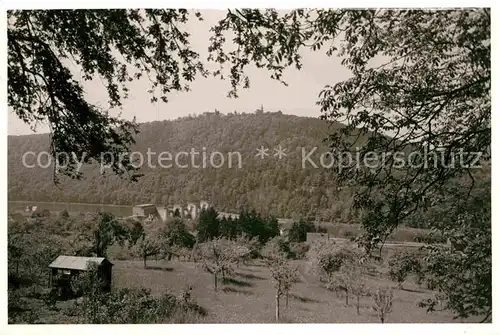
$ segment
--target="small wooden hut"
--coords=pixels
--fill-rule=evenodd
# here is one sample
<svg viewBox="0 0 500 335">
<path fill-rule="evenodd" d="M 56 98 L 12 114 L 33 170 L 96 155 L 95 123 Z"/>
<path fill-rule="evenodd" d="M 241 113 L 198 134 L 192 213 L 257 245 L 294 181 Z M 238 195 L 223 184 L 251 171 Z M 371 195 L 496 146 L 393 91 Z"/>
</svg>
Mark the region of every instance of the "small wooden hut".
<svg viewBox="0 0 500 335">
<path fill-rule="evenodd" d="M 61 255 L 56 258 L 49 266 L 50 271 L 49 284 L 51 288 L 55 287 L 62 288 L 66 290 L 71 289 L 71 278 L 89 270 L 92 263 L 96 263 L 98 268 L 99 277 L 104 283 L 103 289 L 106 291 L 111 291 L 112 268 L 113 264 L 103 257 L 91 257 L 69 256 Z"/>
</svg>

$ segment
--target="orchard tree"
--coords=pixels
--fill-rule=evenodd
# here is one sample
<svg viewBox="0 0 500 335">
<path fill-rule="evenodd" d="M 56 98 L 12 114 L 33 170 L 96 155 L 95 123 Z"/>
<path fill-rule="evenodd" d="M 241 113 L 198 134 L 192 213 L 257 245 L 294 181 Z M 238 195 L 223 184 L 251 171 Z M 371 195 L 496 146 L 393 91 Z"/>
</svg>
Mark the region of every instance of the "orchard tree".
<svg viewBox="0 0 500 335">
<path fill-rule="evenodd" d="M 218 283 L 220 276 L 230 276 L 234 271 L 234 266 L 236 262 L 235 254 L 233 253 L 234 249 L 229 240 L 222 238 L 216 238 L 198 245 L 201 255 L 201 266 L 207 271 L 213 274 L 214 278 L 214 290 L 218 291 Z"/>
<path fill-rule="evenodd" d="M 237 236 L 234 242 L 235 242 L 236 246 L 239 246 L 239 250 L 238 262 L 245 263 L 251 259 L 258 256 L 261 248 L 261 246 L 257 238 L 252 238 L 248 237 L 244 234 Z"/>
<path fill-rule="evenodd" d="M 335 256 L 334 252 L 337 247 L 334 241 L 330 240 L 318 240 L 313 243 L 307 255 L 308 259 L 311 261 L 315 274 L 319 277 L 320 281 L 328 283 L 328 285 L 334 281 L 333 277 L 335 272 L 339 271 L 342 264 L 341 260 Z"/>
<path fill-rule="evenodd" d="M 320 281 L 325 282 L 328 289 L 336 289 L 339 284 L 338 275 L 343 266 L 352 262 L 355 258 L 355 251 L 350 248 L 336 244 L 333 240 L 326 239 L 322 239 L 314 242 L 307 254 L 308 259 L 311 261 L 315 274 L 319 277 Z M 345 286 L 342 287 L 346 290 Z"/>
<path fill-rule="evenodd" d="M 364 273 L 358 269 L 352 269 L 346 273 L 348 277 L 347 283 L 348 291 L 349 292 L 356 297 L 356 310 L 358 316 L 360 313 L 360 298 L 364 296 L 367 292 L 366 280 L 364 277 Z"/>
<path fill-rule="evenodd" d="M 337 277 L 338 282 L 345 287 L 346 299 L 346 305 L 348 305 L 348 298 L 350 294 L 356 298 L 356 309 L 358 316 L 360 313 L 360 300 L 365 294 L 369 293 L 366 278 L 372 266 L 371 260 L 365 255 L 359 251 L 353 251 L 353 257 L 343 263 Z"/>
<path fill-rule="evenodd" d="M 47 265 L 51 263 L 56 257 L 69 251 L 71 246 L 59 236 L 45 231 L 42 227 L 34 228 L 30 231 L 25 231 L 23 227 L 19 227 L 16 225 L 9 225 L 8 234 L 8 264 L 9 284 L 13 284 L 14 287 L 18 286 L 20 278 L 28 279 L 34 293 L 40 285 L 45 287 L 47 278 Z"/>
<path fill-rule="evenodd" d="M 294 283 L 298 282 L 298 268 L 290 263 L 287 259 L 287 255 L 275 248 L 271 248 L 272 252 L 271 251 L 267 258 L 267 262 L 276 291 L 275 300 L 275 313 L 276 321 L 279 321 L 280 317 L 280 298 L 284 296 L 286 300 L 286 307 L 288 307 L 288 299 L 289 293 Z"/>
<path fill-rule="evenodd" d="M 161 244 L 154 236 L 144 234 L 142 237 L 140 237 L 134 247 L 135 253 L 143 259 L 144 268 L 147 268 L 147 258 L 151 256 L 155 256 L 161 253 Z"/>
<path fill-rule="evenodd" d="M 291 252 L 289 243 L 286 239 L 281 236 L 277 236 L 270 239 L 261 249 L 261 256 L 267 259 L 275 257 L 277 253 L 284 254 L 287 258 L 291 258 Z"/>
<path fill-rule="evenodd" d="M 108 248 L 115 243 L 123 245 L 126 240 L 130 240 L 129 231 L 126 225 L 122 225 L 113 214 L 105 212 L 100 212 L 92 215 L 90 219 L 85 220 L 76 226 L 76 233 L 72 236 L 71 241 L 72 248 L 74 253 L 80 256 L 87 256 L 106 257 L 106 253 Z"/>
</svg>

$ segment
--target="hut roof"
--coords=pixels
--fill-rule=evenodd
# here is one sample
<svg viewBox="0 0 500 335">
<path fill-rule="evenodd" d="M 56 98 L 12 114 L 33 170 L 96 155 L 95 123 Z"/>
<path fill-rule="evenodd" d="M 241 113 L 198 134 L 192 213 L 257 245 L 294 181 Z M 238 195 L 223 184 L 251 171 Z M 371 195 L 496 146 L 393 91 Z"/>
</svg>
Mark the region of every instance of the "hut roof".
<svg viewBox="0 0 500 335">
<path fill-rule="evenodd" d="M 93 262 L 97 263 L 98 265 L 102 265 L 105 261 L 111 265 L 114 265 L 108 261 L 103 257 L 89 257 L 71 256 L 59 255 L 49 266 L 49 268 L 71 269 L 78 270 L 87 270 L 90 263 Z"/>
</svg>

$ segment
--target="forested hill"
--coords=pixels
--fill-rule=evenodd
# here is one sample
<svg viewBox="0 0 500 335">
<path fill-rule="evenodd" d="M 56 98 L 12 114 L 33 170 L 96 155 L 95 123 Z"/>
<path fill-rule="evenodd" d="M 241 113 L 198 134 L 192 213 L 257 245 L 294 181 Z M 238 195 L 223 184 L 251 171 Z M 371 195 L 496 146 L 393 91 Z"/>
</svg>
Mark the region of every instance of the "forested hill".
<svg viewBox="0 0 500 335">
<path fill-rule="evenodd" d="M 98 165 L 84 167 L 85 180 L 65 180 L 56 188 L 52 178 L 53 168 L 23 168 L 22 155 L 29 151 L 39 153 L 48 149 L 48 135 L 8 136 L 8 176 L 9 200 L 55 201 L 118 204 L 157 203 L 172 204 L 192 201 L 207 200 L 223 211 L 234 211 L 246 206 L 280 217 L 312 216 L 322 220 L 349 219 L 346 208 L 351 200 L 349 194 L 341 194 L 334 185 L 333 170 L 320 166 L 320 154 L 328 150 L 324 140 L 336 125 L 330 125 L 316 118 L 307 118 L 275 113 L 258 112 L 254 114 L 230 114 L 208 113 L 195 117 L 186 117 L 171 121 L 150 122 L 141 125 L 141 131 L 137 138 L 137 143 L 131 150 L 143 152 L 146 166 L 148 147 L 151 154 L 151 167 L 144 166 L 140 172 L 145 174 L 136 184 L 112 175 L 101 176 Z M 169 168 L 159 167 L 158 158 L 159 152 L 169 152 L 162 157 L 192 150 L 201 153 L 195 157 L 194 166 L 190 157 L 181 156 L 180 164 L 187 167 L 176 166 L 175 161 L 163 161 L 163 165 L 174 164 Z M 211 167 L 210 154 L 215 151 L 223 153 L 225 162 L 222 168 Z M 318 167 L 314 167 L 307 161 L 304 169 L 302 165 L 302 150 L 306 155 L 315 147 L 319 148 L 309 156 Z M 261 146 L 268 149 L 265 153 L 269 155 L 262 159 L 255 154 Z M 275 155 L 279 146 L 285 150 L 281 160 Z M 201 158 L 204 151 L 207 156 L 207 163 L 204 169 Z M 36 159 L 31 154 L 26 161 L 30 164 L 36 163 Z M 239 160 L 236 152 L 240 152 L 242 167 L 238 167 Z M 214 162 L 219 163 L 221 158 L 216 156 Z M 42 163 L 46 162 L 47 157 L 42 155 Z M 229 168 L 229 155 L 233 165 Z"/>
</svg>

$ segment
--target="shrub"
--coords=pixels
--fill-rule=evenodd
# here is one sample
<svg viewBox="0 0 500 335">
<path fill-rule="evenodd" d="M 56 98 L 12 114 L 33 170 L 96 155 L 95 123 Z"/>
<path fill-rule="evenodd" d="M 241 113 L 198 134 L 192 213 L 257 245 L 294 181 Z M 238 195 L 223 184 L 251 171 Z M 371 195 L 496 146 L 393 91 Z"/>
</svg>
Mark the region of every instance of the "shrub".
<svg viewBox="0 0 500 335">
<path fill-rule="evenodd" d="M 80 317 L 84 323 L 121 323 L 128 324 L 161 323 L 170 322 L 174 319 L 180 319 L 180 316 L 193 315 L 200 317 L 207 313 L 195 303 L 191 295 L 186 302 L 185 296 L 179 297 L 169 294 L 164 294 L 158 298 L 151 295 L 149 290 L 143 289 L 131 289 L 125 288 L 113 293 L 100 293 L 91 295 L 87 295 L 77 302 L 69 312 Z"/>
</svg>

